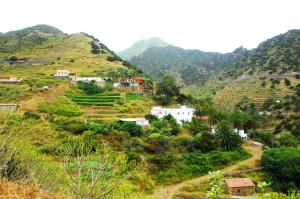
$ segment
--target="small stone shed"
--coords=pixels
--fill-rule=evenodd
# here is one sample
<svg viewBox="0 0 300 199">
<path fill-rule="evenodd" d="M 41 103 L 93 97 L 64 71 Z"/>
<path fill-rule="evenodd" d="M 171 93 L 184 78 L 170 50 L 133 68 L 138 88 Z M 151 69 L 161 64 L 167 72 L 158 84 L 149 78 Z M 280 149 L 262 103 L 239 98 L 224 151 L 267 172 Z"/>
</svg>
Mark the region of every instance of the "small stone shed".
<svg viewBox="0 0 300 199">
<path fill-rule="evenodd" d="M 244 196 L 253 195 L 255 192 L 255 185 L 250 179 L 246 178 L 233 178 L 231 179 L 225 179 L 225 185 L 227 189 L 227 192 L 232 195 L 240 196 Z"/>
</svg>

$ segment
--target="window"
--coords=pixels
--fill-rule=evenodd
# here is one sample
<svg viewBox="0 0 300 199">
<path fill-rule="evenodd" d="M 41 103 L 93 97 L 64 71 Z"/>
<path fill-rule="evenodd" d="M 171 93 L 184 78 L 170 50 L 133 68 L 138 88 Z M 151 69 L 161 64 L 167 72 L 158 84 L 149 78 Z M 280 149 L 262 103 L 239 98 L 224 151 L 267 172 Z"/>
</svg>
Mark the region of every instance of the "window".
<svg viewBox="0 0 300 199">
<path fill-rule="evenodd" d="M 180 113 L 181 112 L 178 112 L 178 116 Z"/>
</svg>

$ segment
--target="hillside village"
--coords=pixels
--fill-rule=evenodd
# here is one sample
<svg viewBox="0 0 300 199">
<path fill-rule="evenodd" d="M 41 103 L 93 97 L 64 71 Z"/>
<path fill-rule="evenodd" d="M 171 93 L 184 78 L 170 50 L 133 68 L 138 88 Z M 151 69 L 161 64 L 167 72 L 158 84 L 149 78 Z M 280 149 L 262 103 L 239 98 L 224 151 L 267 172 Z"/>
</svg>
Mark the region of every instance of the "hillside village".
<svg viewBox="0 0 300 199">
<path fill-rule="evenodd" d="M 247 68 L 214 72 L 203 86 L 194 90 L 190 87 L 182 88 L 172 76 L 165 73 L 154 79 L 129 62 L 123 60 L 92 36 L 85 33 L 68 35 L 53 27 L 43 25 L 0 35 L 0 147 L 0 162 L 1 169 L 0 198 L 3 187 L 21 187 L 22 193 L 14 189 L 16 195 L 29 193 L 31 189 L 39 190 L 24 198 L 39 198 L 39 193 L 47 198 L 156 198 L 160 199 L 171 198 L 239 198 L 245 196 L 260 198 L 290 198 L 299 196 L 299 104 L 300 88 L 299 71 L 295 70 L 292 76 L 270 73 L 273 69 L 269 68 L 264 72 L 270 74 L 262 78 L 259 70 Z"/>
</svg>

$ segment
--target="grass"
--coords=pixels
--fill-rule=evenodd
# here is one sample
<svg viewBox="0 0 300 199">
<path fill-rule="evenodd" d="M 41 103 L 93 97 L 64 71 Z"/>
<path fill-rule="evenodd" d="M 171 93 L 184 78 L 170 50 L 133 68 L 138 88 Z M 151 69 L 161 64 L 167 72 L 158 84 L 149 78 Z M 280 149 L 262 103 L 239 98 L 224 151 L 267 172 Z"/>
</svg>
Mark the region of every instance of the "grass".
<svg viewBox="0 0 300 199">
<path fill-rule="evenodd" d="M 27 85 L 0 85 L 0 103 L 16 103 L 29 98 L 33 96 L 34 93 L 36 93 L 36 91 L 32 89 Z"/>
<path fill-rule="evenodd" d="M 58 115 L 61 116 L 79 116 L 83 114 L 83 111 L 81 111 L 80 107 L 70 101 L 66 98 L 65 97 L 61 97 L 56 100 L 57 101 L 51 102 L 44 102 L 39 104 L 38 109 L 40 111 L 45 113 Z"/>
</svg>

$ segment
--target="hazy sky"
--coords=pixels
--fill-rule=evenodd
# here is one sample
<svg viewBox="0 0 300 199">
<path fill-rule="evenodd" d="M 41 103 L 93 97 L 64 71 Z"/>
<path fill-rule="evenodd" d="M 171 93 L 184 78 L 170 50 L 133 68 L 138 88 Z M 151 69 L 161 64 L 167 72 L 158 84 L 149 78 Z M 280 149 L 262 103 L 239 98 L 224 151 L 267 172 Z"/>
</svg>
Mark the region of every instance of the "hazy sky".
<svg viewBox="0 0 300 199">
<path fill-rule="evenodd" d="M 1 9 L 0 14 L 0 32 L 5 32 L 22 28 L 38 24 L 46 24 L 54 26 L 67 33 L 85 32 L 93 35 L 98 38 L 112 50 L 121 50 L 127 48 L 135 41 L 155 36 L 163 39 L 171 44 L 190 49 L 198 49 L 206 51 L 210 51 L 229 52 L 242 45 L 248 48 L 254 48 L 261 42 L 271 37 L 285 32 L 290 29 L 300 29 L 300 0 L 1 0 L 0 5 Z"/>
</svg>

